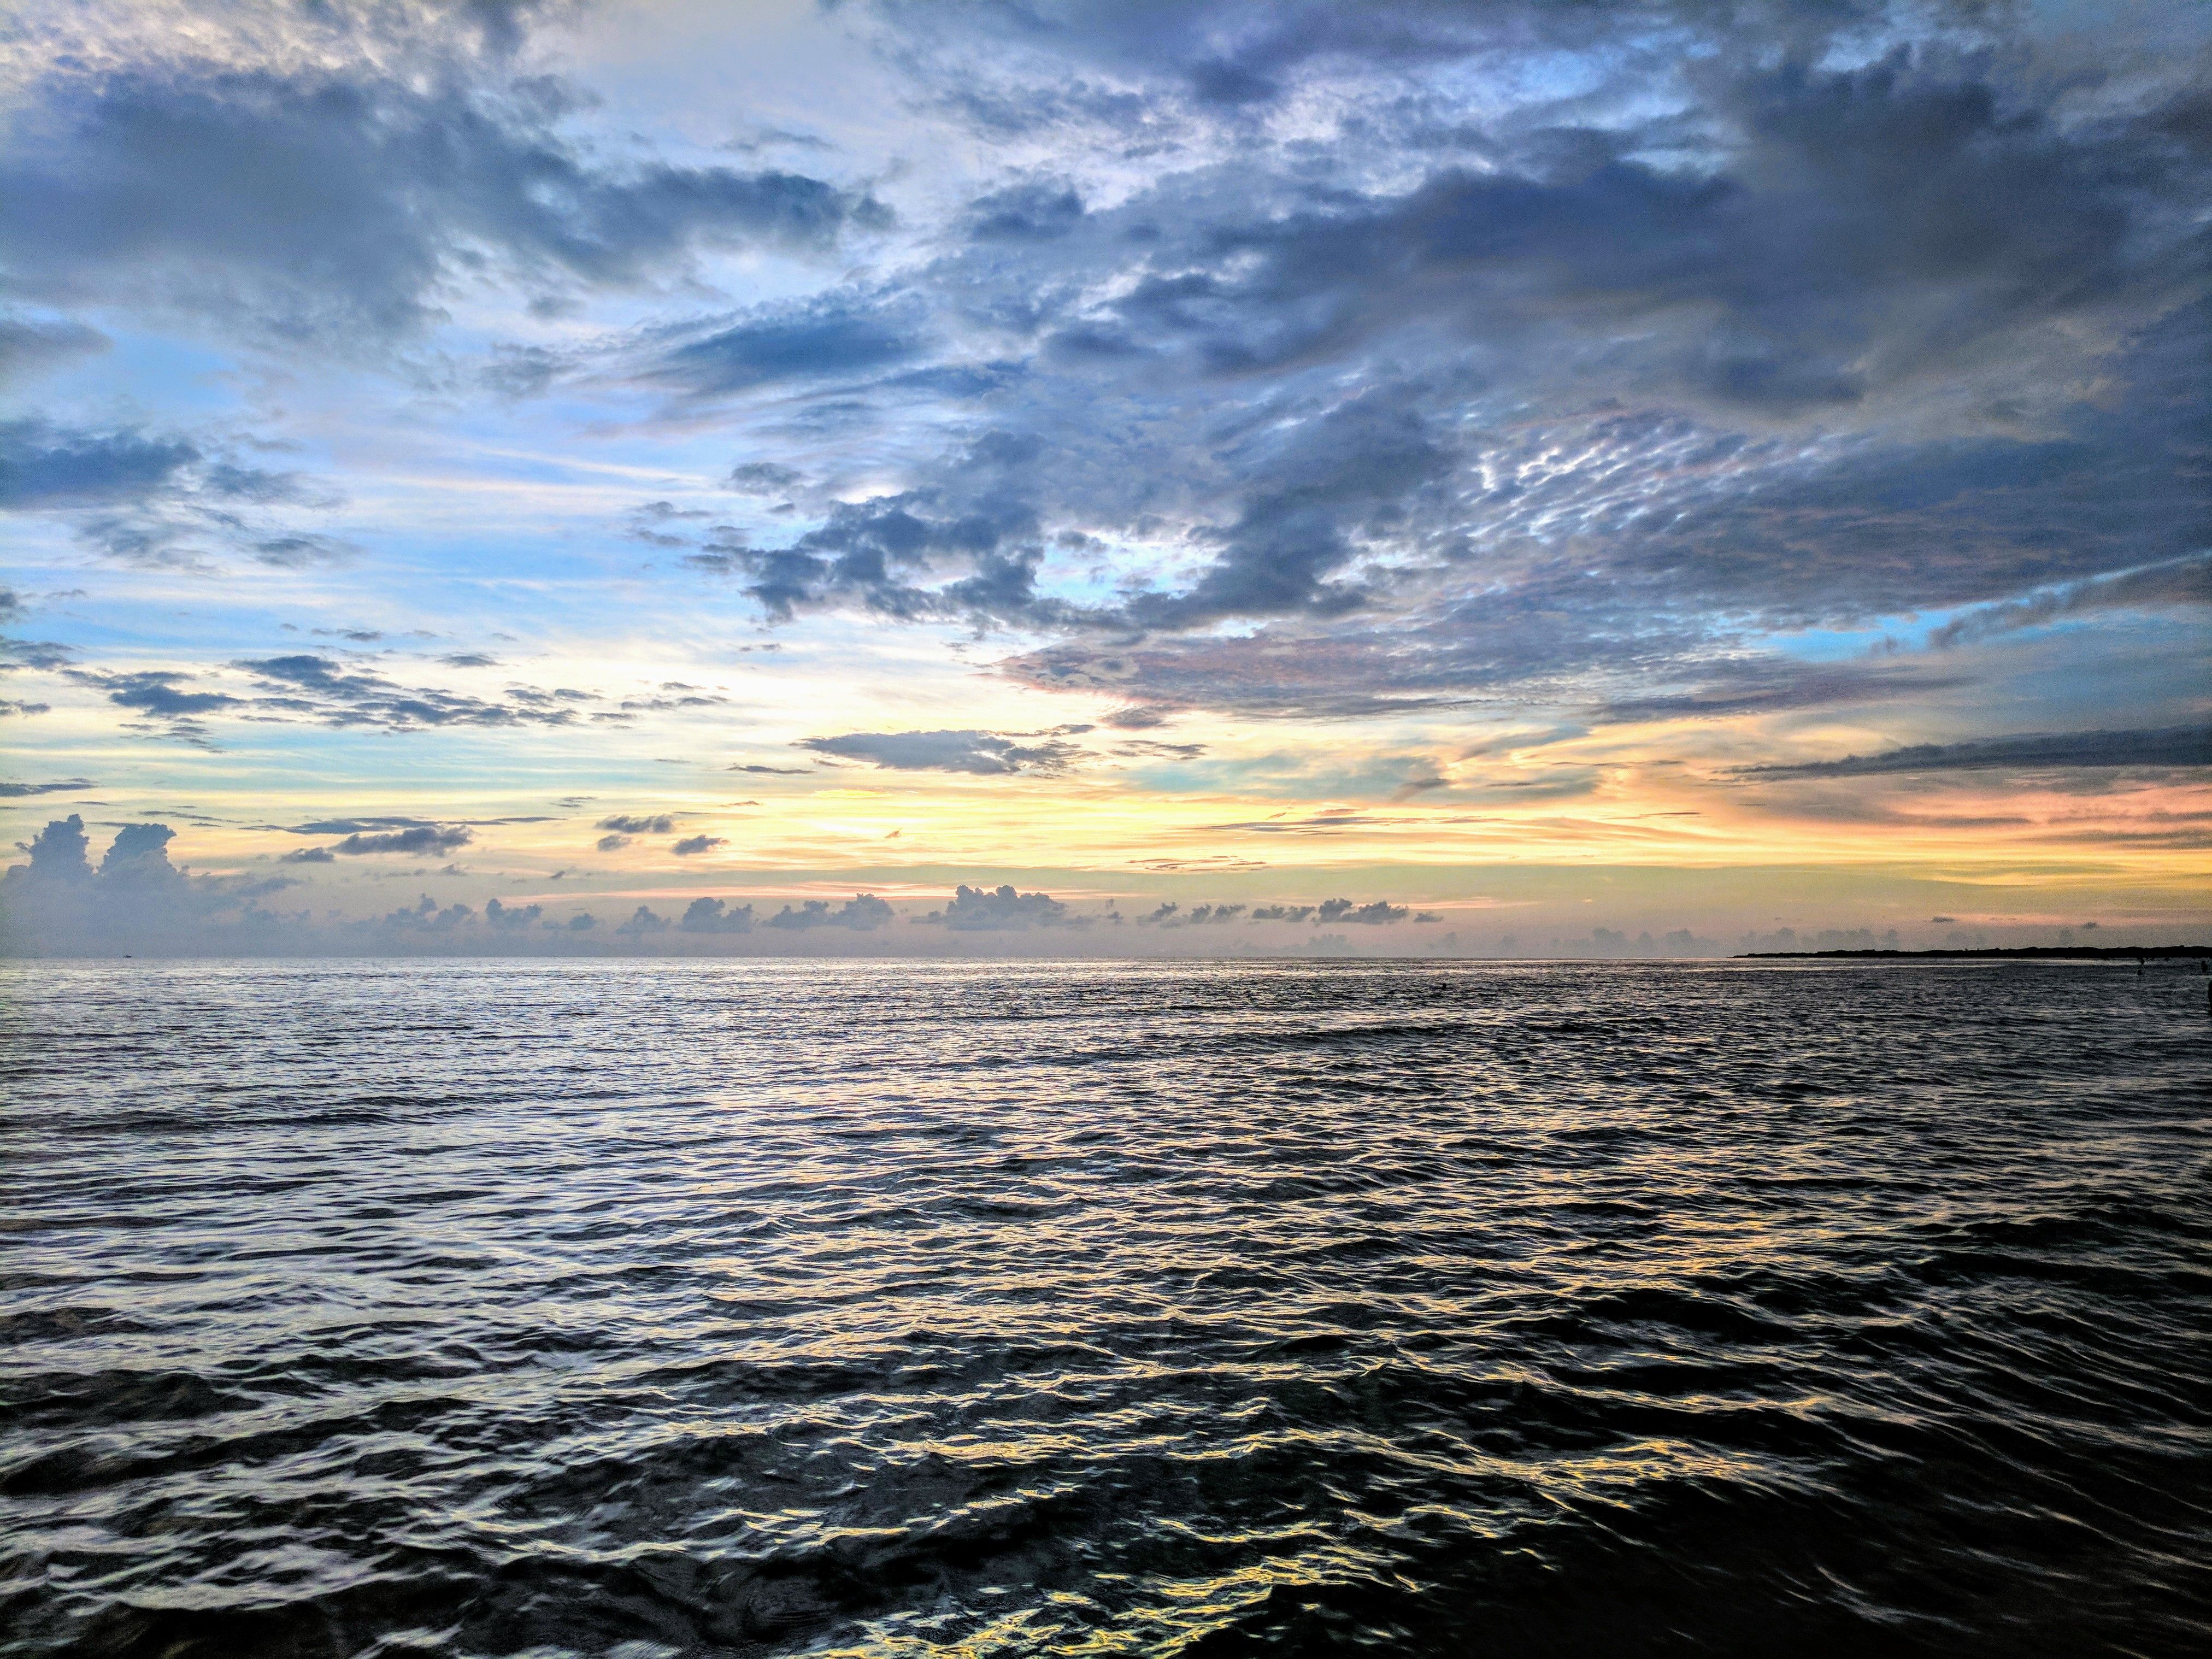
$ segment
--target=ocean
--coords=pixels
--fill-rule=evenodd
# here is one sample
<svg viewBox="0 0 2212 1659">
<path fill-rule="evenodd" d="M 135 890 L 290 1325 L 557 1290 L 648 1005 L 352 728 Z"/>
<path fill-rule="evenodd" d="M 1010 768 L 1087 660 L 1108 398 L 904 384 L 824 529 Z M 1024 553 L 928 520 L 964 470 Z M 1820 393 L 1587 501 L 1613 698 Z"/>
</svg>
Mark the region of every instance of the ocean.
<svg viewBox="0 0 2212 1659">
<path fill-rule="evenodd" d="M 0 968 L 0 1642 L 10 1654 L 189 1656 L 1583 1654 L 2191 1654 L 2212 1652 L 2212 1020 L 2194 967 L 1678 963 L 132 961 Z"/>
</svg>

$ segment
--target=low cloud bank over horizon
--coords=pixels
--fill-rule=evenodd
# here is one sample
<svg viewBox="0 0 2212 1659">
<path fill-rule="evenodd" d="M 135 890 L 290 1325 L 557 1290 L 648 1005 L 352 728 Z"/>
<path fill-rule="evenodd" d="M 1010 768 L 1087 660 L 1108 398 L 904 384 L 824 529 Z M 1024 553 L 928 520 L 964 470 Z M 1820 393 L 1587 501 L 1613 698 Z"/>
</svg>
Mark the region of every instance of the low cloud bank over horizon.
<svg viewBox="0 0 2212 1659">
<path fill-rule="evenodd" d="M 170 860 L 171 827 L 153 822 L 119 824 L 99 862 L 81 815 L 49 821 L 0 877 L 0 957 L 425 955 L 938 956 L 985 952 L 1100 957 L 1388 956 L 1609 959 L 1711 958 L 1744 951 L 1901 948 L 1897 929 L 1755 930 L 1729 944 L 1686 928 L 1631 933 L 1601 923 L 1575 935 L 1463 934 L 1451 915 L 1383 900 L 1336 897 L 1305 903 L 1168 901 L 1127 914 L 1116 899 L 1078 905 L 1039 890 L 957 885 L 948 902 L 908 902 L 902 908 L 871 893 L 783 904 L 775 913 L 706 895 L 666 914 L 640 902 L 618 923 L 603 915 L 605 901 L 441 902 L 427 893 L 383 913 L 354 915 L 304 902 L 310 883 L 300 878 L 198 875 Z M 1937 916 L 1949 933 L 1919 944 L 1977 947 L 1994 943 L 2116 944 L 2092 921 L 2027 940 L 1960 930 L 1954 917 Z"/>
</svg>

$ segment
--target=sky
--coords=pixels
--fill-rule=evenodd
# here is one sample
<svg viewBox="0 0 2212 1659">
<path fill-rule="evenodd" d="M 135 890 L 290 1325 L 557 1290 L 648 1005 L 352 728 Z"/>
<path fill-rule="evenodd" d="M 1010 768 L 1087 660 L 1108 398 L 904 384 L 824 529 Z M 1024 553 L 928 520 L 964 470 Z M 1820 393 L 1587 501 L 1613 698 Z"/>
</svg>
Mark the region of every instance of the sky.
<svg viewBox="0 0 2212 1659">
<path fill-rule="evenodd" d="M 2212 10 L 2188 4 L 1118 0 L 25 4 L 0 21 L 0 726 L 1 950 L 21 953 L 300 951 L 1706 956 L 1791 945 L 2183 942 L 2212 936 Z"/>
</svg>

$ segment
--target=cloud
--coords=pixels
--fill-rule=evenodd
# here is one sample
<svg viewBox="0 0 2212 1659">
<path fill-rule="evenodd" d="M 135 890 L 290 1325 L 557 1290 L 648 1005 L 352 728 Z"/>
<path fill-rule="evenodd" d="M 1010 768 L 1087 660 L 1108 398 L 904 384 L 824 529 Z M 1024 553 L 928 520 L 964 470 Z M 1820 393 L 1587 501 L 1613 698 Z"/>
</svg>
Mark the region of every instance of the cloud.
<svg viewBox="0 0 2212 1659">
<path fill-rule="evenodd" d="M 1381 900 L 1362 903 L 1340 896 L 1315 904 L 1271 904 L 1256 907 L 1250 913 L 1251 922 L 1310 922 L 1316 925 L 1348 923 L 1370 926 L 1388 925 L 1407 920 L 1412 915 L 1408 908 Z M 1425 913 L 1413 920 L 1437 921 L 1436 916 Z"/>
<path fill-rule="evenodd" d="M 672 923 L 641 903 L 629 919 L 615 930 L 618 937 L 638 939 L 650 937 L 669 930 Z"/>
<path fill-rule="evenodd" d="M 720 934 L 739 934 L 751 932 L 755 913 L 750 904 L 729 908 L 721 897 L 703 897 L 692 901 L 678 924 L 681 931 L 687 933 Z"/>
<path fill-rule="evenodd" d="M 41 420 L 24 419 L 0 423 L 0 509 L 99 507 L 140 500 L 170 488 L 185 469 L 200 461 L 199 450 L 179 440 L 151 438 L 135 429 L 100 433 L 57 429 Z"/>
<path fill-rule="evenodd" d="M 1251 495 L 1234 520 L 1217 532 L 1223 550 L 1194 585 L 1177 593 L 1139 593 L 1128 602 L 1129 620 L 1146 628 L 1188 628 L 1224 619 L 1305 613 L 1326 617 L 1360 608 L 1369 600 L 1358 585 L 1334 579 L 1357 557 L 1361 544 L 1402 518 L 1422 491 L 1446 477 L 1449 461 L 1416 414 L 1389 398 L 1362 396 L 1347 401 L 1310 423 L 1275 463 L 1282 475 Z"/>
<path fill-rule="evenodd" d="M 84 779 L 69 779 L 33 783 L 0 781 L 0 798 L 21 798 L 55 793 L 66 793 L 81 791 L 98 787 L 91 781 Z"/>
<path fill-rule="evenodd" d="M 259 564 L 290 569 L 349 557 L 355 550 L 340 538 L 269 520 L 266 509 L 298 506 L 323 511 L 337 504 L 335 497 L 311 488 L 296 473 L 273 471 L 229 458 L 222 442 L 193 440 L 133 426 L 105 429 L 70 427 L 34 416 L 0 422 L 0 512 L 62 513 L 72 522 L 79 544 L 125 563 L 191 567 L 209 546 L 222 547 Z"/>
<path fill-rule="evenodd" d="M 854 734 L 800 740 L 798 746 L 836 757 L 866 761 L 889 769 L 934 770 L 975 775 L 1005 775 L 1024 772 L 1053 774 L 1063 771 L 1081 750 L 1076 745 L 1048 737 L 1031 743 L 974 729 Z"/>
<path fill-rule="evenodd" d="M 825 13 L 883 48 L 865 72 L 897 82 L 865 118 L 817 99 L 823 144 L 690 149 L 701 111 L 631 103 L 666 65 L 609 80 L 605 110 L 547 75 L 533 10 L 386 3 L 198 13 L 63 8 L 18 44 L 0 156 L 10 258 L 0 357 L 64 372 L 30 383 L 53 406 L 0 423 L 0 491 L 43 566 L 88 553 L 170 570 L 130 592 L 168 592 L 211 547 L 243 568 L 215 615 L 331 601 L 307 568 L 350 557 L 394 618 L 484 578 L 525 611 L 556 603 L 536 577 L 617 522 L 675 608 L 714 629 L 804 618 L 787 665 L 842 647 L 881 665 L 896 625 L 1010 639 L 985 672 L 1094 704 L 1109 732 L 1148 733 L 1171 719 L 1580 727 L 1613 755 L 1646 744 L 1770 763 L 1832 750 L 1756 748 L 1828 708 L 1886 732 L 2038 732 L 1745 771 L 1744 780 L 2081 766 L 2197 765 L 2206 580 L 2204 201 L 2212 197 L 2196 21 L 2157 52 L 2136 18 L 2060 37 L 2046 7 L 1407 1 L 947 8 L 861 2 Z M 453 732 L 475 755 L 708 708 L 721 690 L 668 684 L 634 696 L 512 683 L 486 653 L 346 628 L 300 652 L 233 644 L 227 664 L 121 652 L 106 592 L 5 653 L 20 712 L 74 698 L 124 732 L 209 747 L 334 732 Z M 1091 757 L 1131 786 L 1189 791 L 1234 775 L 1246 730 L 1182 745 L 961 726 L 810 736 L 809 759 L 957 778 L 1064 777 Z M 579 442 L 647 446 L 647 469 L 577 473 L 453 562 L 422 552 L 422 493 L 328 423 L 404 409 L 444 489 Z M 1502 799 L 1506 787 L 1425 738 L 1420 763 L 1339 787 L 1308 774 L 1218 830 L 1294 853 L 1428 823 L 1389 797 Z M 323 494 L 273 456 L 328 453 L 368 485 L 361 528 L 308 519 Z M 1641 789 L 1629 763 L 1551 768 L 1520 799 Z M 897 242 L 858 169 L 880 167 L 884 111 L 901 131 Z M 487 459 L 483 404 L 559 387 L 558 410 L 497 410 L 514 443 Z M 608 855 L 681 819 L 638 812 L 591 831 Z M 636 619 L 680 656 L 690 621 Z M 423 825 L 364 823 L 327 838 L 400 836 Z M 330 357 L 359 352 L 378 373 L 335 379 Z"/>
<path fill-rule="evenodd" d="M 1085 216 L 1085 206 L 1079 192 L 1066 180 L 1037 179 L 1010 186 L 981 197 L 969 205 L 962 228 L 968 236 L 981 241 L 1027 242 L 1054 240 L 1067 235 Z"/>
<path fill-rule="evenodd" d="M 710 836 L 702 833 L 678 840 L 672 844 L 672 851 L 679 857 L 703 854 L 728 844 L 726 839 Z"/>
<path fill-rule="evenodd" d="M 726 482 L 728 488 L 742 495 L 770 496 L 788 494 L 804 483 L 804 476 L 793 468 L 774 462 L 755 461 L 739 465 L 733 469 Z"/>
<path fill-rule="evenodd" d="M 1363 925 L 1386 925 L 1407 920 L 1409 913 L 1407 908 L 1379 900 L 1362 904 L 1346 899 L 1336 898 L 1322 902 L 1317 908 L 1316 924 L 1346 922 Z"/>
<path fill-rule="evenodd" d="M 385 929 L 434 934 L 450 934 L 466 927 L 475 919 L 475 912 L 467 904 L 457 903 L 442 908 L 425 893 L 414 906 L 395 909 L 382 918 Z"/>
<path fill-rule="evenodd" d="M 328 849 L 340 856 L 398 854 L 440 854 L 454 851 L 473 841 L 472 831 L 463 826 L 424 826 L 380 834 L 351 834 Z"/>
<path fill-rule="evenodd" d="M 923 349 L 913 323 L 856 299 L 821 301 L 788 310 L 757 314 L 662 345 L 636 372 L 639 380 L 691 399 L 726 396 L 777 382 L 865 374 L 908 360 Z M 730 482 L 743 493 L 767 493 L 790 469 L 775 467 L 757 471 L 739 468 Z"/>
<path fill-rule="evenodd" d="M 67 819 L 52 821 L 27 843 L 20 846 L 29 856 L 29 863 L 21 868 L 27 882 L 72 882 L 92 879 L 94 872 L 87 857 L 88 843 L 81 816 L 72 813 Z M 9 875 L 14 877 L 18 867 L 11 866 Z"/>
<path fill-rule="evenodd" d="M 1413 817 L 1370 813 L 1347 808 L 1329 808 L 1310 816 L 1291 817 L 1285 814 L 1267 818 L 1206 826 L 1215 831 L 1298 836 L 1329 836 L 1389 825 L 1416 823 L 1423 821 Z"/>
<path fill-rule="evenodd" d="M 300 835 L 344 835 L 399 829 L 433 827 L 433 821 L 403 816 L 371 816 L 324 818 L 294 825 L 280 826 L 289 833 Z"/>
<path fill-rule="evenodd" d="M 1068 635 L 1009 666 L 1034 683 L 1122 692 L 1139 704 L 1339 718 L 1392 715 L 1505 690 L 1585 708 L 1808 707 L 1915 690 L 1894 672 L 1816 670 L 1745 637 L 1975 604 L 2199 553 L 2209 527 L 2191 467 L 2207 335 L 2191 238 L 2208 158 L 2174 143 L 2155 90 L 2109 100 L 2080 120 L 1995 14 L 1977 15 L 1986 51 L 1929 44 L 1843 69 L 1807 69 L 1828 24 L 1800 12 L 1730 19 L 1685 5 L 1583 14 L 1508 6 L 1463 15 L 1389 6 L 1275 28 L 1246 11 L 1179 9 L 1161 32 L 1199 55 L 1118 44 L 1103 56 L 1143 82 L 1094 131 L 1189 135 L 1191 161 L 1100 209 L 1041 174 L 969 203 L 939 264 L 908 278 L 908 294 L 1018 342 L 1020 370 L 992 394 L 998 441 L 1052 461 L 1003 465 L 967 436 L 902 468 L 902 489 L 834 507 L 818 531 L 721 555 L 772 618 L 842 603 L 904 621 L 953 617 Z M 988 64 L 962 27 L 901 9 L 888 26 L 953 108 L 1003 72 L 1035 101 L 1039 142 L 1085 120 L 1072 70 L 1119 27 L 1063 9 Z M 1555 35 L 1589 47 L 1588 95 L 1438 123 L 1455 94 L 1420 76 L 1478 62 L 1506 75 Z M 1249 125 L 1299 77 L 1360 110 L 1322 158 Z M 1065 537 L 1114 550 L 1111 590 L 1055 591 L 1049 552 Z M 1648 27 L 1713 48 L 1660 64 L 1627 44 Z M 1265 35 L 1280 58 L 1230 46 Z M 2143 584 L 2142 604 L 2186 599 Z"/>
<path fill-rule="evenodd" d="M 893 920 L 893 907 L 875 896 L 861 894 L 833 910 L 828 901 L 805 900 L 797 911 L 787 905 L 765 921 L 766 927 L 789 931 L 806 931 L 819 928 L 832 928 L 861 932 L 872 932 Z"/>
<path fill-rule="evenodd" d="M 1153 910 L 1137 918 L 1138 925 L 1174 928 L 1228 924 L 1243 913 L 1247 907 L 1240 903 L 1200 903 L 1186 911 L 1178 902 L 1164 902 Z"/>
<path fill-rule="evenodd" d="M 1941 650 L 2080 616 L 2130 607 L 2157 609 L 2212 605 L 2212 556 L 2196 556 L 2094 578 L 1971 611 L 1941 625 L 1929 636 L 1929 645 Z"/>
<path fill-rule="evenodd" d="M 2178 726 L 2144 730 L 2025 734 L 1955 743 L 1911 745 L 1864 757 L 1851 756 L 1835 761 L 1758 765 L 1739 769 L 1735 775 L 1744 778 L 1852 776 L 1920 772 L 2002 770 L 2028 771 L 2058 768 L 2115 769 L 2119 768 L 2166 769 L 2212 766 L 2212 726 Z"/>
<path fill-rule="evenodd" d="M 71 648 L 56 642 L 0 638 L 0 672 L 14 672 L 21 669 L 52 670 L 63 668 L 71 660 Z"/>
<path fill-rule="evenodd" d="M 11 273 L 21 291 L 51 302 L 115 302 L 191 310 L 252 334 L 347 349 L 420 331 L 462 285 L 495 275 L 546 295 L 635 287 L 714 246 L 769 246 L 826 251 L 849 230 L 884 226 L 889 216 L 872 198 L 797 173 L 674 163 L 648 155 L 605 155 L 566 131 L 579 99 L 553 77 L 522 75 L 437 11 L 391 9 L 289 20 L 300 40 L 229 62 L 149 54 L 134 62 L 56 54 L 19 95 L 0 167 L 0 198 L 9 202 Z"/>
<path fill-rule="evenodd" d="M 90 842 L 80 815 L 49 822 L 23 848 L 28 861 L 10 866 L 0 879 L 0 915 L 6 918 L 4 945 L 9 954 L 109 953 L 149 942 L 202 947 L 226 937 L 265 933 L 274 919 L 255 907 L 254 899 L 291 884 L 282 879 L 252 882 L 191 878 L 172 864 L 167 851 L 174 834 L 166 823 L 135 823 L 120 825 L 96 868 L 88 859 Z"/>
<path fill-rule="evenodd" d="M 255 711 L 288 714 L 329 726 L 373 726 L 395 730 L 447 726 L 566 726 L 576 720 L 574 702 L 588 700 L 581 693 L 547 692 L 528 687 L 508 687 L 504 702 L 495 702 L 434 688 L 408 687 L 333 658 L 310 653 L 240 660 L 231 665 L 251 677 L 265 695 L 252 700 Z"/>
<path fill-rule="evenodd" d="M 629 836 L 621 834 L 608 834 L 599 838 L 595 843 L 596 850 L 605 853 L 618 851 L 630 845 L 633 838 Z"/>
<path fill-rule="evenodd" d="M 189 716 L 239 706 L 240 699 L 228 694 L 182 689 L 191 684 L 189 676 L 168 671 L 143 671 L 118 674 L 90 670 L 70 670 L 71 678 L 104 690 L 111 704 L 160 717 Z"/>
<path fill-rule="evenodd" d="M 328 847 L 298 849 L 281 855 L 281 861 L 290 863 L 325 863 L 337 857 L 394 854 L 427 855 L 450 853 L 473 842 L 473 831 L 466 824 L 442 824 L 407 818 L 325 819 L 290 828 L 290 833 L 306 835 L 342 835 L 343 839 Z"/>
<path fill-rule="evenodd" d="M 1063 903 L 1042 892 L 1020 893 L 1011 884 L 988 890 L 958 884 L 952 900 L 943 908 L 914 919 L 918 925 L 940 926 L 955 932 L 1020 932 L 1034 927 L 1078 927 L 1088 925 L 1090 919 L 1075 915 Z"/>
<path fill-rule="evenodd" d="M 75 358 L 94 355 L 108 349 L 112 343 L 106 335 L 86 325 L 67 319 L 47 320 L 0 314 L 0 385 Z"/>
<path fill-rule="evenodd" d="M 64 669 L 73 681 L 103 692 L 114 705 L 174 722 L 216 713 L 257 721 L 407 732 L 447 727 L 564 726 L 577 723 L 577 706 L 599 700 L 592 695 L 567 687 L 550 690 L 511 684 L 496 701 L 432 687 L 410 686 L 339 659 L 311 653 L 237 660 L 228 667 L 248 679 L 242 691 L 202 690 L 199 677 L 179 671 L 145 670 L 120 672 L 90 667 Z M 171 734 L 191 738 L 204 738 L 204 727 L 194 722 L 171 726 Z M 58 657 L 40 665 L 61 665 Z"/>
</svg>

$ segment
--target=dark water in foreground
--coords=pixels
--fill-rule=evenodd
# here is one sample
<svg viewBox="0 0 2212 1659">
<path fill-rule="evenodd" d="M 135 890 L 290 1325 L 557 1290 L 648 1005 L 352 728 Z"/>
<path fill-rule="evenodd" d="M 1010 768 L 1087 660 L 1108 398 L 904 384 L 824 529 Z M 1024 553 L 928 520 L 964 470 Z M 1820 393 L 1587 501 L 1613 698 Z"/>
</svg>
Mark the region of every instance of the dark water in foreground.
<svg viewBox="0 0 2212 1659">
<path fill-rule="evenodd" d="M 2195 974 L 2113 968 L 1410 965 L 138 964 L 7 968 L 0 1140 L 0 1629 L 12 1651 L 141 1654 L 958 1653 L 2202 1653 L 2212 1650 L 2212 1027 Z"/>
</svg>

